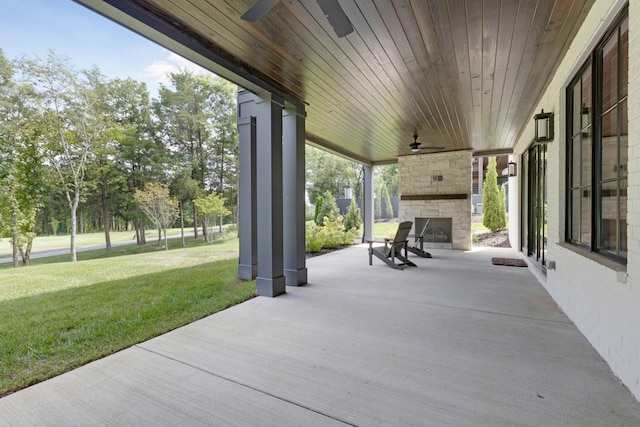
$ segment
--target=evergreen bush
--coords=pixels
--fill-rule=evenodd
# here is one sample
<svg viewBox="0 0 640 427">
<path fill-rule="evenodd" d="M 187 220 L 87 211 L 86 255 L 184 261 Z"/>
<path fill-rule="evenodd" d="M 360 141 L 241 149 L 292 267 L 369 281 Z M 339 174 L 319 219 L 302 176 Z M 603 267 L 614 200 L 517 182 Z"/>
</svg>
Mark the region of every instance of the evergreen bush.
<svg viewBox="0 0 640 427">
<path fill-rule="evenodd" d="M 322 201 L 317 211 L 315 219 L 315 224 L 322 226 L 324 223 L 324 217 L 328 217 L 331 219 L 335 219 L 339 213 L 339 209 L 333 195 L 330 191 L 325 191 L 322 196 L 318 196 L 317 200 L 322 198 Z"/>
<path fill-rule="evenodd" d="M 486 178 L 483 188 L 483 206 L 484 212 L 483 221 L 483 225 L 488 228 L 493 232 L 506 228 L 506 222 L 505 203 L 497 184 L 496 157 L 490 157 L 488 164 Z"/>
<path fill-rule="evenodd" d="M 358 206 L 355 198 L 352 198 L 346 214 L 344 220 L 344 228 L 346 232 L 352 229 L 359 229 L 362 223 L 361 210 Z"/>
<path fill-rule="evenodd" d="M 324 201 L 322 196 L 320 194 L 316 199 L 315 207 L 314 220 L 315 224 L 319 226 L 322 225 L 322 219 L 321 212 L 322 206 Z"/>
</svg>

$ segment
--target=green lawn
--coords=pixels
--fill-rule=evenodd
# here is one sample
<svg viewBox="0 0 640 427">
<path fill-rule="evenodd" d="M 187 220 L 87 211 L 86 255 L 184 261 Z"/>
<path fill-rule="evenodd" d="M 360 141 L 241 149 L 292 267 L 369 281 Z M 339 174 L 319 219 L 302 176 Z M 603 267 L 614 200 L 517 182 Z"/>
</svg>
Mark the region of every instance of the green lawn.
<svg viewBox="0 0 640 427">
<path fill-rule="evenodd" d="M 238 239 L 167 251 L 154 249 L 147 253 L 129 254 L 115 254 L 106 258 L 98 258 L 98 254 L 84 253 L 88 260 L 73 263 L 65 262 L 51 263 L 16 269 L 7 268 L 0 270 L 0 396 L 56 375 L 191 322 L 255 296 L 255 282 L 239 282 L 237 275 Z M 136 245 L 123 247 L 131 250 Z"/>
<path fill-rule="evenodd" d="M 491 231 L 480 222 L 472 222 L 472 235 L 475 235 L 489 232 Z"/>
<path fill-rule="evenodd" d="M 476 235 L 484 233 L 488 233 L 492 231 L 486 227 L 481 223 L 472 222 L 472 235 Z M 508 228 L 508 224 L 507 224 L 505 228 Z"/>
<path fill-rule="evenodd" d="M 0 397 L 7 394 L 189 323 L 255 296 L 255 282 L 240 282 L 237 277 L 238 239 L 221 240 L 208 245 L 200 239 L 187 238 L 188 248 L 181 248 L 181 239 L 169 239 L 170 251 L 158 247 L 155 232 L 147 235 L 148 244 L 142 246 L 130 245 L 116 246 L 109 254 L 103 249 L 78 252 L 78 263 L 69 263 L 69 254 L 33 259 L 31 267 L 14 269 L 9 262 L 0 264 Z M 68 248 L 68 236 L 37 237 L 35 248 Z M 392 237 L 396 231 L 398 223 L 376 223 L 373 230 L 376 238 Z M 102 232 L 78 235 L 78 247 L 104 244 Z M 133 232 L 112 233 L 112 242 L 131 241 Z"/>
<path fill-rule="evenodd" d="M 374 224 L 374 230 L 373 228 L 374 239 L 393 238 L 397 232 L 398 226 L 398 222 L 379 222 Z"/>
</svg>

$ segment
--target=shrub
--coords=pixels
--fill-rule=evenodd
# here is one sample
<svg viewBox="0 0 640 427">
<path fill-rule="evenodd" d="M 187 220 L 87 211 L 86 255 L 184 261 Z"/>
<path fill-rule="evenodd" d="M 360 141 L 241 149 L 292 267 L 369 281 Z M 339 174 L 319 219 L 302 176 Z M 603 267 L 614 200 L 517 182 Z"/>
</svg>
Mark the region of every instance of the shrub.
<svg viewBox="0 0 640 427">
<path fill-rule="evenodd" d="M 500 208 L 501 212 L 505 212 L 505 216 L 506 214 L 506 185 L 503 184 L 500 188 Z M 505 228 L 506 226 L 506 217 L 505 219 Z"/>
<path fill-rule="evenodd" d="M 307 225 L 306 232 L 306 239 L 305 246 L 307 252 L 312 253 L 317 252 L 324 248 L 330 249 L 353 244 L 358 234 L 357 229 L 352 229 L 345 231 L 344 219 L 341 215 L 337 217 L 324 217 L 322 226 L 315 224 Z"/>
<path fill-rule="evenodd" d="M 317 197 L 316 204 L 319 198 L 321 201 L 320 206 L 317 205 L 315 221 L 317 225 L 323 225 L 324 217 L 328 217 L 331 219 L 335 218 L 339 213 L 339 209 L 336 203 L 335 198 L 331 192 L 325 191 L 322 196 Z"/>
<path fill-rule="evenodd" d="M 312 253 L 319 252 L 323 247 L 323 242 L 321 232 L 322 227 L 315 224 L 309 224 L 306 229 L 306 234 L 305 249 L 307 253 Z"/>
<path fill-rule="evenodd" d="M 483 210 L 484 208 L 483 224 L 493 232 L 506 228 L 506 217 L 504 205 L 504 201 L 500 202 L 501 194 L 497 184 L 496 158 L 490 156 L 487 169 L 486 180 L 483 189 Z"/>
<path fill-rule="evenodd" d="M 316 225 L 322 225 L 322 218 L 321 214 L 322 206 L 324 201 L 322 196 L 320 194 L 318 197 L 317 195 L 315 206 L 314 221 Z"/>
<path fill-rule="evenodd" d="M 359 229 L 362 223 L 361 211 L 357 204 L 356 199 L 352 198 L 346 214 L 344 220 L 344 230 L 347 231 L 353 229 Z"/>
</svg>

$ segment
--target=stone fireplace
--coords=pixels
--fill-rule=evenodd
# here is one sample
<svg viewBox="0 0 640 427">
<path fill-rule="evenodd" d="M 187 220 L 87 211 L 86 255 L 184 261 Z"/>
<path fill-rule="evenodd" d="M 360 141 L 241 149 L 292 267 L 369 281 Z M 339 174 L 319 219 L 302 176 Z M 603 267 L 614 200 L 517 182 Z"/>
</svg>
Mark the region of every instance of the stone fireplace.
<svg viewBox="0 0 640 427">
<path fill-rule="evenodd" d="M 415 217 L 414 226 L 417 233 L 420 233 L 425 226 L 426 222 L 426 228 L 423 241 L 426 246 L 431 247 L 452 249 L 452 218 L 427 218 Z"/>
<path fill-rule="evenodd" d="M 425 248 L 447 248 L 468 250 L 472 247 L 471 228 L 471 187 L 472 183 L 471 168 L 472 151 L 456 151 L 452 152 L 435 153 L 401 156 L 398 160 L 398 169 L 400 200 L 399 221 L 414 221 L 414 231 L 420 232 L 423 221 L 430 217 L 431 233 L 425 240 Z M 446 242 L 442 240 L 447 233 L 450 240 Z"/>
</svg>

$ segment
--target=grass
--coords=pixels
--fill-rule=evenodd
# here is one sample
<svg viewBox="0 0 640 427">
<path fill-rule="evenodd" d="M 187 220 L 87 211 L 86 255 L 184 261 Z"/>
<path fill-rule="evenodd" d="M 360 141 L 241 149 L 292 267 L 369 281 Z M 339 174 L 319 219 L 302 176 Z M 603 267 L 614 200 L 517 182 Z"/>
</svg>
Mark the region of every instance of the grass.
<svg viewBox="0 0 640 427">
<path fill-rule="evenodd" d="M 159 248 L 154 233 L 149 233 L 147 245 L 132 245 L 115 246 L 109 254 L 103 249 L 78 252 L 78 263 L 70 263 L 68 254 L 32 259 L 31 267 L 13 269 L 9 263 L 0 264 L 0 397 L 179 327 L 255 296 L 255 282 L 239 282 L 237 275 L 238 239 L 221 240 L 208 245 L 201 239 L 186 238 L 188 248 L 181 248 L 181 239 L 169 239 L 169 251 Z M 68 236 L 37 237 L 36 249 L 68 248 Z M 104 244 L 103 233 L 78 234 L 78 247 Z M 375 223 L 373 235 L 379 238 L 394 236 L 398 223 Z M 132 232 L 112 233 L 112 242 L 131 241 Z"/>
<path fill-rule="evenodd" d="M 472 222 L 472 235 L 477 235 L 479 234 L 491 232 L 491 230 L 486 227 L 480 222 Z"/>
<path fill-rule="evenodd" d="M 393 238 L 398 230 L 398 222 L 378 222 L 374 223 L 373 234 L 374 239 Z"/>
<path fill-rule="evenodd" d="M 156 250 L 145 253 L 132 253 L 98 257 L 86 252 L 81 254 L 88 259 L 75 263 L 38 261 L 43 263 L 28 268 L 4 269 L 0 272 L 0 396 L 51 377 L 189 323 L 255 296 L 255 282 L 240 282 L 237 277 L 238 239 L 232 239 L 215 243 L 168 251 Z M 113 249 L 133 250 L 136 245 Z"/>
</svg>

